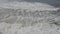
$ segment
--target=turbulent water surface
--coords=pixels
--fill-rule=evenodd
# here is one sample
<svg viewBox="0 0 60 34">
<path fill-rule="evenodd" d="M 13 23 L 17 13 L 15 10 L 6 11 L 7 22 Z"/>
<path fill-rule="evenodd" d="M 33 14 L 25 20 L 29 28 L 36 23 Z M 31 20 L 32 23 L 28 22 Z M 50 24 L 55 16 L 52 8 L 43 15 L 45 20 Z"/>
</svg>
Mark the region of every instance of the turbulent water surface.
<svg viewBox="0 0 60 34">
<path fill-rule="evenodd" d="M 8 3 L 4 1 L 5 2 L 1 2 L 0 5 L 0 34 L 60 34 L 60 9 L 45 3 L 35 2 L 34 3 L 28 2 L 24 2 L 26 1 L 22 2 L 15 1 L 13 2 L 8 2 Z"/>
</svg>

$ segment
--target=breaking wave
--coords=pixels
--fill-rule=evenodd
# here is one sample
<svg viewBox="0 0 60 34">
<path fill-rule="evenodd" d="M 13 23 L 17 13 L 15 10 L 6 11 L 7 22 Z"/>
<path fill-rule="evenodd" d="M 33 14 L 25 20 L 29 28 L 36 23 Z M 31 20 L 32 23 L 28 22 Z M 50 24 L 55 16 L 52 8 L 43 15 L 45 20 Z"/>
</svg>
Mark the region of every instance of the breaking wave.
<svg viewBox="0 0 60 34">
<path fill-rule="evenodd" d="M 43 3 L 38 3 L 34 2 L 36 3 L 22 2 L 11 2 L 7 3 L 0 3 L 0 34 L 57 34 L 55 33 L 59 34 L 60 29 L 58 28 L 60 27 L 56 25 L 60 25 L 59 21 L 60 22 L 59 20 L 60 16 L 59 17 L 60 13 L 60 9 L 58 8 L 56 8 L 47 4 Z M 59 29 L 59 31 L 57 30 Z M 57 31 L 57 32 L 56 33 L 56 31 Z"/>
</svg>

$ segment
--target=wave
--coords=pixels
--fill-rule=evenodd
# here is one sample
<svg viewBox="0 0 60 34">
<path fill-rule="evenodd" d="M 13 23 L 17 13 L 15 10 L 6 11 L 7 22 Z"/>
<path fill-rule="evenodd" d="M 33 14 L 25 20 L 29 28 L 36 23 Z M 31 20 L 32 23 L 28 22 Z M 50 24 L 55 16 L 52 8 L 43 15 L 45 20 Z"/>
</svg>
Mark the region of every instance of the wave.
<svg viewBox="0 0 60 34">
<path fill-rule="evenodd" d="M 60 30 L 59 28 L 60 22 L 60 18 L 59 20 L 60 16 L 60 9 L 58 8 L 56 8 L 50 5 L 43 3 L 38 3 L 34 2 L 36 3 L 22 2 L 10 2 L 8 3 L 0 3 L 0 34 L 48 34 L 46 33 L 51 34 L 56 34 L 54 33 L 60 34 L 59 32 Z M 56 33 L 56 31 L 57 31 L 57 32 Z M 58 31 L 58 30 L 59 30 L 59 31 Z"/>
</svg>

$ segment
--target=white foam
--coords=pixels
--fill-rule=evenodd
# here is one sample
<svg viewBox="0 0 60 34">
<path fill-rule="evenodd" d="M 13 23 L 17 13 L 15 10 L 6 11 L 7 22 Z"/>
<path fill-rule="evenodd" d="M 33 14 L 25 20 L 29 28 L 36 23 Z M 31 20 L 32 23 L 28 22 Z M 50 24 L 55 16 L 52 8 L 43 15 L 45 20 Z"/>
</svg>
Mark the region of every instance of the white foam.
<svg viewBox="0 0 60 34">
<path fill-rule="evenodd" d="M 50 22 L 47 21 L 45 22 L 45 20 L 52 18 L 51 19 L 55 17 L 55 15 L 53 16 L 53 15 L 47 15 L 48 14 L 48 12 L 47 13 L 44 13 L 45 10 L 51 11 L 51 10 L 57 10 L 58 9 L 50 5 L 44 3 L 29 3 L 29 2 L 10 2 L 10 3 L 0 3 L 0 7 L 2 8 L 0 10 L 2 10 L 0 11 L 1 13 L 0 13 L 1 20 L 0 20 L 0 34 L 60 34 L 60 27 L 54 24 L 49 24 Z M 24 17 L 24 16 L 18 16 L 18 15 L 17 16 L 16 15 L 15 16 L 13 14 L 18 14 L 18 12 L 20 11 L 20 9 L 23 10 L 21 12 L 24 12 L 25 9 L 27 10 L 27 12 L 31 11 L 31 15 L 34 10 L 34 13 L 37 14 L 37 13 L 35 13 L 36 10 L 39 10 L 37 12 L 39 12 L 40 10 L 43 10 L 43 13 L 42 13 L 43 15 L 42 16 L 45 16 L 41 18 L 38 18 L 38 17 L 35 18 L 35 17 L 31 17 L 31 16 L 27 17 L 26 16 Z M 41 22 L 39 21 L 38 23 L 37 21 L 40 19 L 41 21 L 43 21 L 43 22 Z M 19 9 L 19 11 L 16 11 L 17 9 Z M 6 14 L 8 14 L 7 17 L 6 17 Z M 3 20 L 2 17 L 4 17 Z M 24 13 L 21 13 L 24 14 Z M 2 16 L 2 15 L 4 15 Z M 46 17 L 46 16 L 48 16 Z M 9 17 L 7 18 L 7 17 Z M 49 18 L 49 17 L 51 17 Z M 44 19 L 42 20 L 42 19 Z M 18 22 L 20 22 L 18 23 Z M 31 22 L 33 22 L 31 23 Z M 31 24 L 33 24 L 31 25 Z M 28 10 L 27 9 L 28 9 Z M 43 13 L 44 13 L 44 14 Z M 5 18 L 6 17 L 6 18 Z M 43 20 L 44 20 L 44 21 Z M 11 23 L 11 24 L 10 24 Z"/>
<path fill-rule="evenodd" d="M 57 30 L 59 27 L 55 25 L 51 25 L 47 23 L 42 23 L 36 24 L 33 26 L 26 27 L 22 27 L 21 24 L 10 24 L 4 23 L 0 23 L 0 29 L 1 33 L 6 34 L 60 34 L 59 31 L 60 33 L 60 29 L 58 30 Z M 1 28 L 1 26 L 2 26 L 2 27 Z"/>
<path fill-rule="evenodd" d="M 8 3 L 0 3 L 0 7 L 6 8 L 10 8 L 19 9 L 23 9 L 36 10 L 56 10 L 56 8 L 53 8 L 55 7 L 45 3 L 39 3 L 35 2 L 35 3 L 23 2 L 10 2 Z"/>
</svg>

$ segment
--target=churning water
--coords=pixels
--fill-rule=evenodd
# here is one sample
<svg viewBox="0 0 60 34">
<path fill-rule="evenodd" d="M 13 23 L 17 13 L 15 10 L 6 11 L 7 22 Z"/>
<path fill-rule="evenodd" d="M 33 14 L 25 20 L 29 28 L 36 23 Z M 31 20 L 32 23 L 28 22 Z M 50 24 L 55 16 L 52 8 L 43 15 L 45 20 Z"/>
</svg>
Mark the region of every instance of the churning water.
<svg viewBox="0 0 60 34">
<path fill-rule="evenodd" d="M 60 34 L 60 26 L 59 28 L 60 24 L 60 9 L 59 8 L 55 8 L 55 7 L 45 3 L 33 2 L 35 3 L 25 2 L 19 2 L 15 1 L 15 2 L 4 3 L 0 3 L 0 34 Z"/>
</svg>

